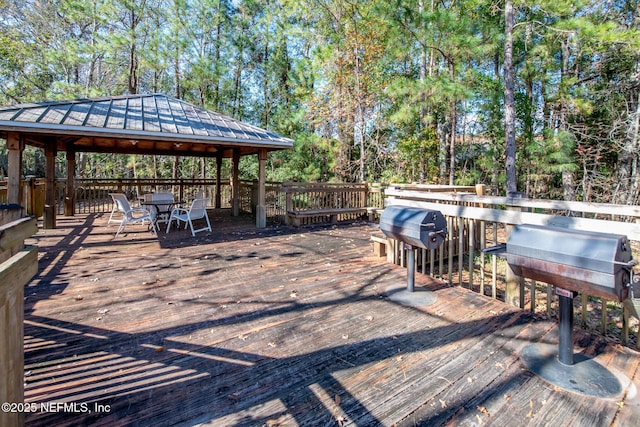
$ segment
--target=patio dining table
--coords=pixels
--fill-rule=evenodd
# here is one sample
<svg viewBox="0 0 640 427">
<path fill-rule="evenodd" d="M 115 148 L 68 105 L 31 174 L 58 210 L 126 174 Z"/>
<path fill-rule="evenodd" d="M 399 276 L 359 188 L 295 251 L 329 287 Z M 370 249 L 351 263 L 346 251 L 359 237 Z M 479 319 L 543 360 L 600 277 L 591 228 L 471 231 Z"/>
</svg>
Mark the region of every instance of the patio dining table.
<svg viewBox="0 0 640 427">
<path fill-rule="evenodd" d="M 175 207 L 184 203 L 183 201 L 179 201 L 166 199 L 159 199 L 157 200 L 144 200 L 140 203 L 144 206 L 147 206 L 155 212 L 155 215 L 153 215 L 154 224 L 157 230 L 158 228 L 158 222 L 168 222 L 172 211 Z"/>
</svg>

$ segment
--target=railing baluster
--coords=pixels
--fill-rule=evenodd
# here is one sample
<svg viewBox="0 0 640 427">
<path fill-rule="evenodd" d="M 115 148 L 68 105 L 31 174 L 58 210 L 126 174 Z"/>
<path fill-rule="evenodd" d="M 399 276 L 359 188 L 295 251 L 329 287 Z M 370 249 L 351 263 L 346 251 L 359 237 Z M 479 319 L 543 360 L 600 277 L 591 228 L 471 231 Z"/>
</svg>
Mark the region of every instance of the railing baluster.
<svg viewBox="0 0 640 427">
<path fill-rule="evenodd" d="M 468 264 L 469 268 L 469 289 L 473 289 L 474 264 L 475 252 L 475 224 L 474 220 L 469 220 L 469 232 L 468 230 L 469 238 L 469 260 Z"/>
<path fill-rule="evenodd" d="M 458 219 L 458 262 L 458 285 L 462 285 L 463 262 L 464 246 L 465 241 L 464 236 L 464 219 L 461 215 Z"/>
</svg>

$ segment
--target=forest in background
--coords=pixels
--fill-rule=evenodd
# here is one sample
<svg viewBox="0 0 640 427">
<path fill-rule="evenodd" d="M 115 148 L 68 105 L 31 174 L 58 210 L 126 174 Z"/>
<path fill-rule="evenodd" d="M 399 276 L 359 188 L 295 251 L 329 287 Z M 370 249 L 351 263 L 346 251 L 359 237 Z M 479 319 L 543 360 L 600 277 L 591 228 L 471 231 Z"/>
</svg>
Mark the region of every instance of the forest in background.
<svg viewBox="0 0 640 427">
<path fill-rule="evenodd" d="M 141 93 L 163 93 L 274 131 L 295 140 L 295 149 L 269 154 L 267 173 L 268 180 L 368 182 L 486 183 L 499 194 L 505 194 L 505 58 L 513 74 L 513 106 L 518 190 L 530 197 L 637 204 L 639 195 L 640 36 L 640 5 L 635 1 L 359 0 L 0 0 L 0 105 Z M 79 154 L 78 175 L 91 178 L 138 177 L 197 177 L 216 172 L 203 158 Z M 43 175 L 44 153 L 32 148 L 25 153 L 25 174 Z M 255 178 L 257 159 L 242 158 L 241 176 Z M 514 28 L 505 28 L 505 2 L 514 5 Z M 0 177 L 6 174 L 6 146 L 0 143 Z M 512 49 L 505 49 L 505 39 L 512 36 Z"/>
</svg>

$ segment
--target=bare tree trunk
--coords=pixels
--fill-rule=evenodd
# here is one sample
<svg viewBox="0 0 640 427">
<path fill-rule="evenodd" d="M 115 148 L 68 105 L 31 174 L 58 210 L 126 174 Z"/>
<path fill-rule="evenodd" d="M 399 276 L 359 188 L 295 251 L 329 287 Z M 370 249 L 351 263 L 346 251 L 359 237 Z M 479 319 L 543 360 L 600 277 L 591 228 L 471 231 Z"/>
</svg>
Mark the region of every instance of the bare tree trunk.
<svg viewBox="0 0 640 427">
<path fill-rule="evenodd" d="M 86 176 L 87 161 L 88 157 L 88 153 L 83 152 L 79 152 L 79 160 L 77 164 L 77 175 L 81 178 L 85 178 Z"/>
<path fill-rule="evenodd" d="M 451 124 L 450 139 L 449 154 L 450 158 L 449 167 L 449 185 L 454 186 L 455 168 L 455 150 L 456 128 L 457 123 L 456 108 L 456 103 L 454 99 L 451 103 Z"/>
<path fill-rule="evenodd" d="M 573 172 L 565 167 L 562 172 L 562 180 L 564 201 L 576 201 L 576 196 Z M 569 42 L 567 38 L 564 38 L 562 42 L 562 62 L 561 83 L 561 87 L 563 82 L 567 78 L 569 71 L 569 58 L 570 54 L 569 47 Z M 566 97 L 562 97 L 560 109 L 560 121 L 559 128 L 564 131 L 566 131 L 568 126 L 567 121 L 567 112 Z"/>
<path fill-rule="evenodd" d="M 158 173 L 157 156 L 155 155 L 152 156 L 153 160 L 153 166 L 152 164 L 153 169 L 153 178 L 156 179 L 158 178 Z"/>
<path fill-rule="evenodd" d="M 175 156 L 174 159 L 172 170 L 172 176 L 173 180 L 177 180 L 179 177 L 179 172 L 180 156 Z"/>
<path fill-rule="evenodd" d="M 627 133 L 624 144 L 619 151 L 618 170 L 617 176 L 618 186 L 614 195 L 613 203 L 622 203 L 633 204 L 637 198 L 638 194 L 638 170 L 637 159 L 639 128 L 640 108 L 640 94 L 635 112 L 629 114 L 629 130 Z"/>
<path fill-rule="evenodd" d="M 513 5 L 511 0 L 505 0 L 505 36 L 504 59 L 504 69 L 503 67 L 505 90 L 505 123 L 506 145 L 505 149 L 506 159 L 506 189 L 507 195 L 515 195 L 517 191 L 516 160 L 515 131 L 515 106 L 514 87 L 513 64 L 513 37 L 514 15 Z"/>
<path fill-rule="evenodd" d="M 447 158 L 450 127 L 450 118 L 446 116 L 445 123 L 441 127 L 441 132 L 439 132 L 439 156 L 439 165 L 440 183 L 443 184 L 447 181 Z"/>
<path fill-rule="evenodd" d="M 180 49 L 176 48 L 174 59 L 174 84 L 175 96 L 179 99 L 181 95 L 181 78 L 180 67 L 179 50 Z"/>
<path fill-rule="evenodd" d="M 640 178 L 638 168 L 638 161 L 639 135 L 640 105 L 640 94 L 637 100 L 635 113 L 632 117 L 631 124 L 630 138 L 631 146 L 631 152 L 630 150 L 631 159 L 630 178 L 628 196 L 627 194 L 626 203 L 630 205 L 637 204 L 639 188 L 640 183 L 639 182 Z"/>
<path fill-rule="evenodd" d="M 217 112 L 220 108 L 220 82 L 219 67 L 221 55 L 221 44 L 222 20 L 222 2 L 223 1 L 219 0 L 217 5 L 218 13 L 215 33 L 216 33 L 215 45 L 214 49 L 215 65 L 214 86 L 214 90 L 215 106 Z"/>
<path fill-rule="evenodd" d="M 422 45 L 420 60 L 420 85 L 421 89 L 420 100 L 421 107 L 419 117 L 419 129 L 421 133 L 425 125 L 426 111 L 424 104 L 426 100 L 426 95 L 424 91 L 424 88 L 426 84 L 427 68 L 427 48 Z M 422 159 L 420 159 L 419 182 L 421 185 L 426 180 L 425 163 Z M 419 1 L 419 11 L 421 15 L 424 10 L 424 5 L 422 1 Z"/>
</svg>

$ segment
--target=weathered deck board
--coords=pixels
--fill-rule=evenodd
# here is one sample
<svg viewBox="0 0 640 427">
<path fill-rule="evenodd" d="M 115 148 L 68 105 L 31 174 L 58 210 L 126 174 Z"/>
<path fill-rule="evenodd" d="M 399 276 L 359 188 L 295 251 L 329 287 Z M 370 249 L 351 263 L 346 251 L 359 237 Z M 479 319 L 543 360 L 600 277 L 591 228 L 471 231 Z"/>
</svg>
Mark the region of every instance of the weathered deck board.
<svg viewBox="0 0 640 427">
<path fill-rule="evenodd" d="M 616 401 L 588 398 L 559 390 L 527 371 L 517 355 L 521 348 L 531 342 L 554 342 L 555 324 L 461 288 L 452 288 L 418 274 L 415 287 L 431 289 L 437 296 L 435 305 L 417 308 L 398 305 L 385 297 L 385 289 L 406 283 L 406 271 L 370 255 L 370 227 L 365 224 L 335 227 L 254 229 L 252 219 L 233 219 L 217 211 L 211 214 L 215 232 L 193 238 L 183 231 L 153 237 L 142 226 L 114 241 L 115 227 L 105 227 L 106 217 L 60 218 L 58 229 L 45 231 L 33 238 L 41 250 L 40 273 L 26 289 L 25 338 L 26 402 L 80 402 L 110 406 L 110 412 L 81 414 L 40 412 L 26 415 L 27 426 L 70 425 L 302 425 L 550 425 L 623 425 L 634 418 L 634 406 L 625 407 Z M 595 335 L 577 332 L 576 351 L 581 351 L 637 383 L 638 353 Z"/>
</svg>

